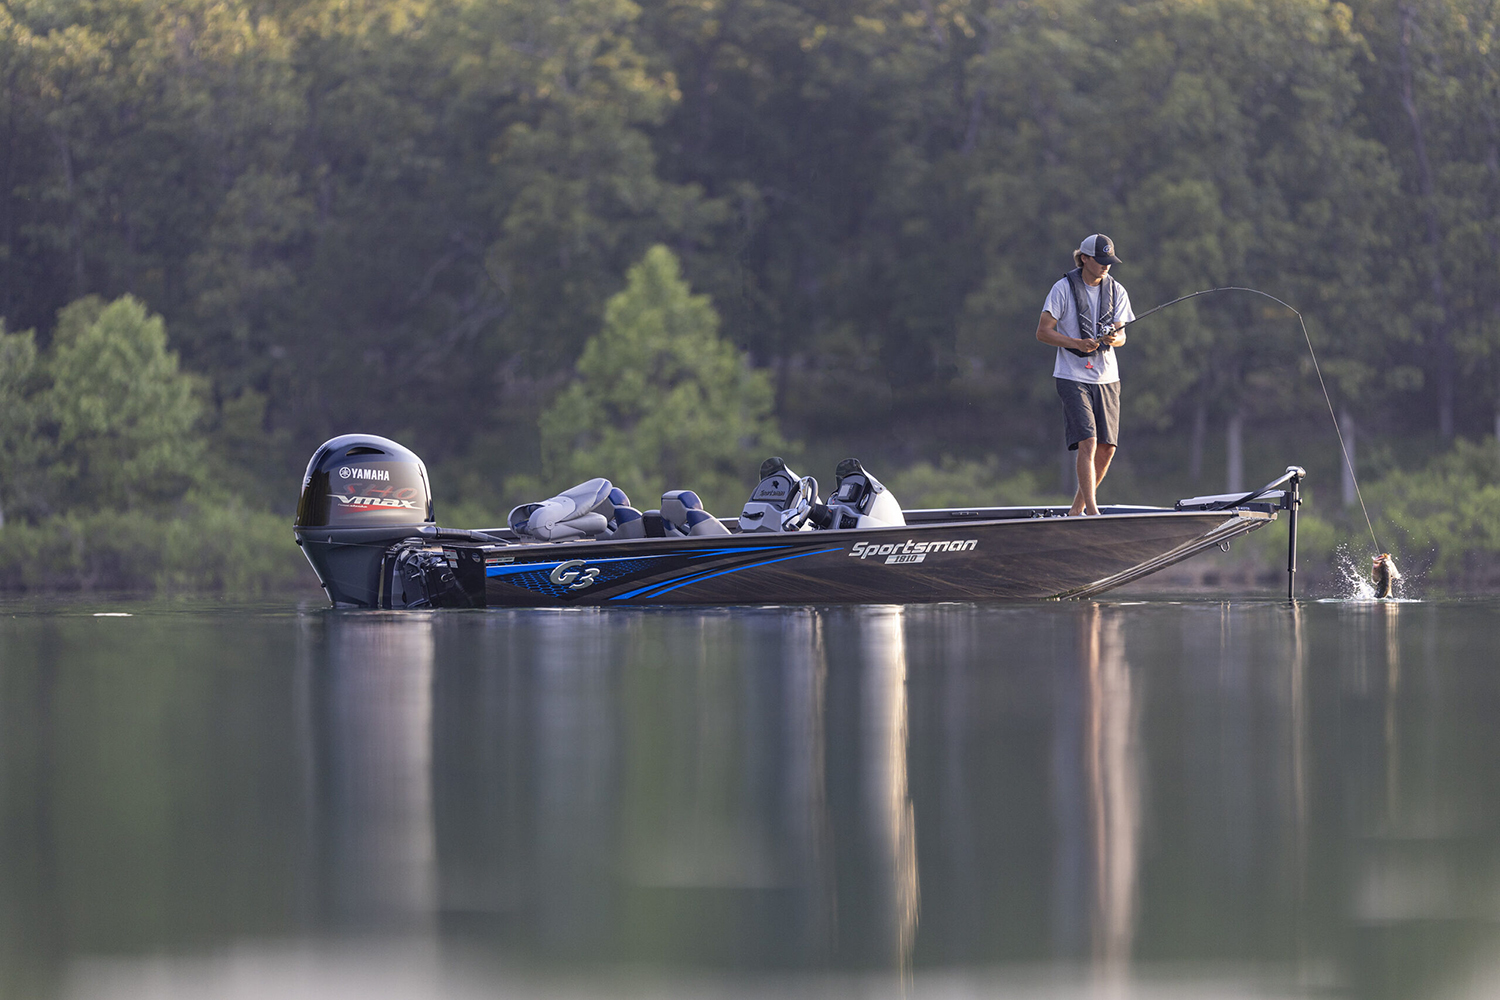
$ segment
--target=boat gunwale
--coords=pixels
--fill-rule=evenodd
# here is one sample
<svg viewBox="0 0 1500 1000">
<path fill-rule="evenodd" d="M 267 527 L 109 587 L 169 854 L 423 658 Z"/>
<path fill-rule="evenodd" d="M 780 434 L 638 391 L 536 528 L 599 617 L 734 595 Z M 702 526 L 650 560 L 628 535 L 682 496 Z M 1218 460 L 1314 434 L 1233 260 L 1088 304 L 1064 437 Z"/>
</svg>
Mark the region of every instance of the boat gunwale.
<svg viewBox="0 0 1500 1000">
<path fill-rule="evenodd" d="M 433 543 L 451 547 L 493 548 L 498 551 L 536 553 L 556 551 L 555 546 L 571 548 L 593 545 L 619 546 L 662 543 L 711 545 L 779 542 L 785 544 L 802 541 L 810 545 L 826 544 L 836 538 L 856 540 L 868 536 L 907 532 L 924 532 L 1037 523 L 1091 524 L 1104 522 L 1149 519 L 1169 520 L 1215 518 L 1223 525 L 1230 519 L 1270 522 L 1277 520 L 1276 512 L 1243 507 L 1220 510 L 1177 510 L 1170 508 L 1141 508 L 1128 511 L 1086 516 L 1038 515 L 1012 518 L 967 518 L 902 525 L 886 525 L 844 529 L 780 532 L 733 532 L 726 534 L 600 539 L 585 537 L 553 541 L 513 541 L 500 535 L 515 535 L 508 529 L 475 529 L 483 533 L 497 535 L 494 541 L 432 539 Z M 1047 508 L 1016 507 L 987 509 L 1042 510 Z M 1218 529 L 1210 528 L 1204 534 L 1213 534 Z M 950 508 L 956 510 L 977 508 Z"/>
</svg>

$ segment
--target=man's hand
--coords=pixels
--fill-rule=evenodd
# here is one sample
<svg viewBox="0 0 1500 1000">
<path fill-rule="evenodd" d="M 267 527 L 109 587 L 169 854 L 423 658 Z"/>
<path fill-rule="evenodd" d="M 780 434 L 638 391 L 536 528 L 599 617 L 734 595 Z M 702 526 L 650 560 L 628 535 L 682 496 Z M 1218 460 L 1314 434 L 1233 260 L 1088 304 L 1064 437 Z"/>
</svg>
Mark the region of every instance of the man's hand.
<svg viewBox="0 0 1500 1000">
<path fill-rule="evenodd" d="M 1126 339 L 1122 323 L 1115 323 L 1103 338 L 1072 338 L 1058 330 L 1056 319 L 1044 310 L 1040 316 L 1036 334 L 1037 340 L 1046 345 L 1090 353 L 1103 345 L 1116 346 L 1124 344 Z"/>
</svg>

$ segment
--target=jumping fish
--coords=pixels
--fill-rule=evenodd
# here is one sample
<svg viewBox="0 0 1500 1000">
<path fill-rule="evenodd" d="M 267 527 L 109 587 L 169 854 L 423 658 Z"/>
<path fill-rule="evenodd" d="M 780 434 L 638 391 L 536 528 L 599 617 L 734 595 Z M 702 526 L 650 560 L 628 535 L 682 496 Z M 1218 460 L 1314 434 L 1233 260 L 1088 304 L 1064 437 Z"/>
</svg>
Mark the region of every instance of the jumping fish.
<svg viewBox="0 0 1500 1000">
<path fill-rule="evenodd" d="M 1372 577 L 1376 598 L 1383 599 L 1392 597 L 1395 583 L 1401 579 L 1401 575 L 1390 553 L 1383 553 L 1373 558 Z"/>
</svg>

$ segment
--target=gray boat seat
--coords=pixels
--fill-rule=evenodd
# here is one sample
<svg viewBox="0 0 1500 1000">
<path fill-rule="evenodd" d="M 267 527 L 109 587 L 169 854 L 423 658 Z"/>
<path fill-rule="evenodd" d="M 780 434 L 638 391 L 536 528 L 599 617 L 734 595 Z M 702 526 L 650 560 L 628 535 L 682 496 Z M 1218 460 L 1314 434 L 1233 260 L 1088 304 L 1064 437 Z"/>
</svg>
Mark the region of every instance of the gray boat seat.
<svg viewBox="0 0 1500 1000">
<path fill-rule="evenodd" d="M 707 511 L 696 493 L 690 490 L 671 490 L 662 495 L 660 512 L 663 518 L 680 533 L 691 536 L 718 535 L 730 534 L 729 529 Z"/>
<path fill-rule="evenodd" d="M 630 539 L 646 537 L 646 525 L 643 513 L 636 508 L 626 505 L 615 505 L 614 510 L 614 529 L 608 533 L 608 538 L 615 539 Z"/>
<path fill-rule="evenodd" d="M 548 541 L 562 541 L 599 535 L 610 531 L 618 513 L 632 511 L 627 496 L 606 479 L 596 478 L 573 487 L 545 501 L 520 505 L 512 510 L 508 519 L 509 526 L 520 537 Z"/>
<path fill-rule="evenodd" d="M 818 483 L 813 477 L 798 477 L 779 456 L 763 461 L 760 472 L 760 481 L 745 504 L 739 520 L 741 532 L 773 532 L 806 530 L 813 505 L 818 503 Z"/>
<path fill-rule="evenodd" d="M 816 527 L 828 529 L 903 526 L 907 523 L 901 506 L 888 489 L 863 467 L 857 459 L 849 458 L 840 462 L 836 469 L 836 488 L 826 507 L 815 512 L 811 519 Z"/>
</svg>

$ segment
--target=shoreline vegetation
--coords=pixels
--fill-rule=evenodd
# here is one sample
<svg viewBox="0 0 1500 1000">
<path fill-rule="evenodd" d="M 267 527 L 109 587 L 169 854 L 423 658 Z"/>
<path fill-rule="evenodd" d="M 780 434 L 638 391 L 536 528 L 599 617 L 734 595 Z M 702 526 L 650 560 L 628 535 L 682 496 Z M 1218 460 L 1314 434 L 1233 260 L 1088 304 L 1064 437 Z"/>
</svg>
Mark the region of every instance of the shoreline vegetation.
<svg viewBox="0 0 1500 1000">
<path fill-rule="evenodd" d="M 0 15 L 0 589 L 277 592 L 309 578 L 289 532 L 301 471 L 320 441 L 361 431 L 399 439 L 427 461 L 442 523 L 474 528 L 586 478 L 606 475 L 648 508 L 663 488 L 696 488 L 715 511 L 734 514 L 768 453 L 823 479 L 843 456 L 858 455 L 906 505 L 1060 502 L 1071 494 L 1050 361 L 1033 336 L 1041 301 L 1085 234 L 1109 233 L 1125 263 L 1114 269 L 1140 310 L 1202 288 L 1260 288 L 1302 311 L 1322 369 L 1316 374 L 1293 317 L 1255 295 L 1203 295 L 1143 320 L 1122 349 L 1124 438 L 1101 498 L 1153 504 L 1265 482 L 1293 462 L 1309 469 L 1301 558 L 1309 580 L 1376 545 L 1348 487 L 1320 376 L 1354 456 L 1379 545 L 1428 588 L 1500 589 L 1500 445 L 1500 8 L 1473 0 L 948 1 L 933 3 L 696 0 L 312 1 L 4 0 Z M 1218 560 L 1249 578 L 1284 567 L 1284 531 L 1267 530 Z"/>
<path fill-rule="evenodd" d="M 267 444 L 255 430 L 265 404 L 251 393 L 212 414 L 199 376 L 181 371 L 161 320 L 128 295 L 108 304 L 92 296 L 62 309 L 49 351 L 37 352 L 33 334 L 0 334 L 0 383 L 7 391 L 0 433 L 7 458 L 2 490 L 9 516 L 0 523 L 0 592 L 122 591 L 257 597 L 309 588 L 313 580 L 292 538 L 287 504 L 295 498 L 295 483 L 258 478 L 242 462 Z M 772 386 L 717 334 L 718 319 L 706 297 L 692 294 L 671 251 L 656 246 L 631 272 L 625 289 L 610 300 L 602 333 L 589 341 L 576 377 L 540 419 L 545 476 L 519 475 L 505 485 L 511 497 L 541 497 L 549 487 L 611 464 L 627 489 L 648 496 L 679 475 L 692 475 L 716 511 L 728 515 L 742 493 L 736 474 L 769 449 L 785 449 L 772 413 Z M 1500 590 L 1500 444 L 1459 440 L 1418 471 L 1392 470 L 1363 488 L 1376 536 L 1424 587 L 1467 592 Z M 885 481 L 906 507 L 1067 502 L 1028 470 L 1006 475 L 1000 462 L 947 458 L 896 469 Z M 1312 487 L 1300 521 L 1300 575 L 1306 594 L 1362 571 L 1362 539 L 1370 532 L 1359 507 L 1324 508 Z M 1257 586 L 1277 582 L 1285 566 L 1285 532 L 1274 526 L 1247 537 L 1237 556 L 1197 559 L 1169 574 L 1165 587 Z M 469 499 L 439 510 L 439 522 L 456 528 L 502 525 L 503 508 Z M 598 441 L 592 454 L 569 448 L 600 426 L 636 428 L 633 438 Z M 719 416 L 700 423 L 695 450 L 673 444 L 675 427 L 698 412 Z"/>
<path fill-rule="evenodd" d="M 313 580 L 293 541 L 286 506 L 293 484 L 273 492 L 232 459 L 250 441 L 262 404 L 251 396 L 210 423 L 201 379 L 180 369 L 161 320 L 128 295 L 108 305 L 92 297 L 63 309 L 48 352 L 37 353 L 32 334 L 0 334 L 0 378 L 9 390 L 5 419 L 7 521 L 0 522 L 0 591 L 123 591 L 256 597 L 309 588 Z M 670 251 L 658 246 L 632 271 L 626 288 L 611 300 L 603 333 L 589 342 L 578 376 L 541 419 L 551 481 L 563 483 L 616 457 L 630 489 L 656 491 L 675 474 L 658 453 L 685 412 L 719 412 L 719 423 L 705 422 L 690 468 L 722 514 L 739 501 L 736 472 L 765 450 L 784 446 L 771 415 L 771 388 L 715 333 L 718 321 L 705 297 L 691 294 Z M 1417 472 L 1392 470 L 1363 488 L 1376 535 L 1426 587 L 1467 592 L 1500 590 L 1500 445 L 1459 440 Z M 1026 470 L 1006 477 L 999 462 L 945 459 L 919 463 L 890 473 L 886 483 L 907 507 L 1066 502 Z M 1369 530 L 1358 507 L 1324 510 L 1310 488 L 1301 521 L 1300 569 L 1305 593 L 1362 571 L 1362 538 Z M 1248 537 L 1235 557 L 1197 560 L 1169 574 L 1164 586 L 1259 585 L 1277 581 L 1284 566 L 1284 532 L 1274 526 Z M 463 528 L 502 524 L 502 509 L 469 500 L 440 511 L 440 523 Z M 594 455 L 565 448 L 600 424 L 644 429 L 633 441 L 604 442 Z M 543 478 L 522 475 L 508 485 L 516 496 L 544 495 Z M 723 415 L 732 413 L 760 431 L 748 436 Z"/>
<path fill-rule="evenodd" d="M 251 598 L 317 590 L 316 580 L 292 539 L 289 514 L 251 509 L 231 496 L 192 495 L 164 510 L 68 512 L 29 522 L 10 520 L 0 530 L 0 592 L 127 592 L 158 595 L 215 594 Z M 1408 578 L 1428 593 L 1500 593 L 1500 448 L 1461 442 L 1455 453 L 1434 460 L 1432 468 L 1415 473 L 1395 473 L 1365 488 L 1383 548 L 1396 553 Z M 1309 497 L 1299 520 L 1299 595 L 1325 595 L 1353 575 L 1365 577 L 1372 547 L 1359 510 L 1320 511 L 1315 494 Z M 1201 555 L 1137 587 L 1255 591 L 1284 584 L 1286 535 L 1284 519 L 1236 543 L 1234 553 Z M 968 503 L 1063 503 L 1065 496 L 1033 493 L 1030 478 L 999 484 L 984 475 L 989 467 L 949 464 L 944 476 L 927 464 L 898 472 L 887 481 L 909 507 Z M 481 504 L 462 504 L 439 510 L 439 523 L 459 527 L 497 526 L 504 520 Z"/>
</svg>

